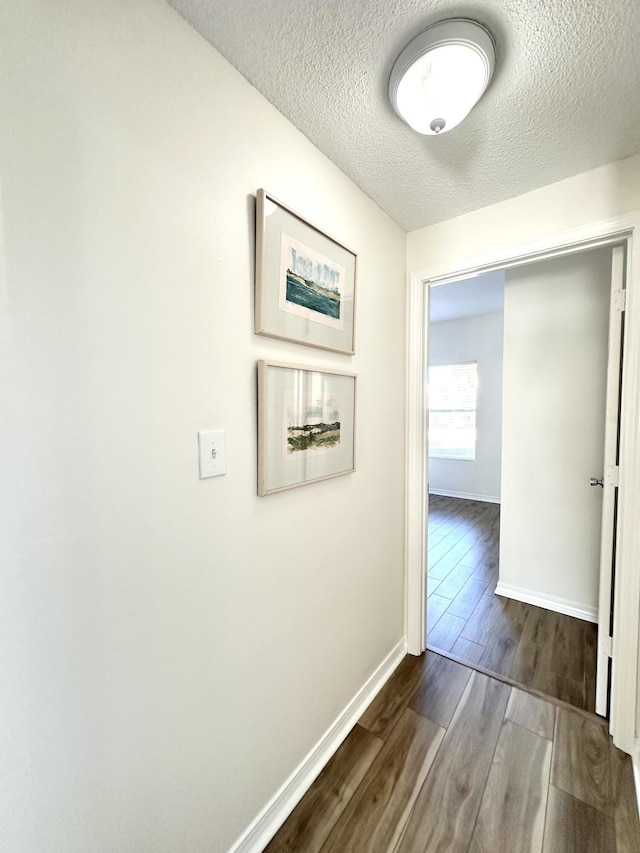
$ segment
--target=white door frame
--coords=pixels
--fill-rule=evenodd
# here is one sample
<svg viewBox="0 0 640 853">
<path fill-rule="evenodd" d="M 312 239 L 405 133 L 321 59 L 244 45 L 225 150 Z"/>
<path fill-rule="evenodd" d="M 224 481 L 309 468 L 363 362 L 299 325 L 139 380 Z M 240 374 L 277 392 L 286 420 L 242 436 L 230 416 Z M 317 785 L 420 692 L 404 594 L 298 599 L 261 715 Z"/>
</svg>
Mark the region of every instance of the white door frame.
<svg viewBox="0 0 640 853">
<path fill-rule="evenodd" d="M 613 646 L 610 730 L 616 746 L 629 753 L 634 752 L 638 677 L 638 645 L 640 634 L 640 449 L 640 210 L 636 212 L 466 259 L 458 265 L 447 263 L 410 272 L 407 299 L 407 452 L 405 627 L 409 654 L 420 655 L 426 647 L 426 595 L 428 428 L 428 407 L 426 383 L 428 344 L 428 287 L 476 275 L 480 272 L 510 267 L 627 241 L 627 294 L 623 364 L 624 383 L 622 391 L 620 489 L 618 555 L 615 599 L 616 617 Z"/>
</svg>

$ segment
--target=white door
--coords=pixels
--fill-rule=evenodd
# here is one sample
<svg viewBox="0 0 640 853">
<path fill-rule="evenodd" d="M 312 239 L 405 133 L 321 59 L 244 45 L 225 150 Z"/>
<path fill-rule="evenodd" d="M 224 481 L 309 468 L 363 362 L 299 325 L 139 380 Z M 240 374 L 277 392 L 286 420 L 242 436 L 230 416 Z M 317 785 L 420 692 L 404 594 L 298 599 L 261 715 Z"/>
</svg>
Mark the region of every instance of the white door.
<svg viewBox="0 0 640 853">
<path fill-rule="evenodd" d="M 615 578 L 618 492 L 620 397 L 625 295 L 625 250 L 623 246 L 612 249 L 611 297 L 609 320 L 609 341 L 603 470 L 595 474 L 591 481 L 592 487 L 603 489 L 602 529 L 600 559 L 599 611 L 596 692 L 596 712 L 605 717 L 608 712 L 610 681 L 610 665 L 613 625 L 613 593 Z"/>
<path fill-rule="evenodd" d="M 589 487 L 590 477 L 601 477 L 607 385 L 611 248 L 602 248 L 507 270 L 505 282 L 502 491 L 500 549 L 500 576 L 497 592 L 595 622 L 598 617 L 598 607 L 603 489 Z M 570 665 L 560 675 L 570 680 L 582 679 L 577 662 L 575 672 Z M 577 660 L 577 650 L 567 649 L 568 659 Z"/>
</svg>

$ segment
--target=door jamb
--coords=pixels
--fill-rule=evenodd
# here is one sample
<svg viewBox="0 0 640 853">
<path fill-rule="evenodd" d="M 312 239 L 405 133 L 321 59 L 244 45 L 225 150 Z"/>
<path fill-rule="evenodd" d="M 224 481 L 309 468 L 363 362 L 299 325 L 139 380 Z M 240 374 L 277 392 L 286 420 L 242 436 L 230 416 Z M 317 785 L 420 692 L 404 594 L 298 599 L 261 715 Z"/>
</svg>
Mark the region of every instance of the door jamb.
<svg viewBox="0 0 640 853">
<path fill-rule="evenodd" d="M 636 212 L 465 259 L 458 264 L 450 262 L 410 272 L 407 295 L 407 355 L 406 468 L 407 472 L 405 574 L 405 629 L 409 654 L 419 655 L 426 649 L 426 570 L 427 536 L 428 407 L 426 381 L 428 342 L 428 287 L 475 276 L 481 272 L 512 267 L 608 245 L 627 242 L 627 291 L 621 420 L 619 551 L 615 596 L 616 620 L 613 641 L 610 730 L 616 746 L 628 753 L 634 753 L 637 701 L 640 624 L 640 514 L 640 429 L 635 428 L 640 422 L 640 210 Z"/>
</svg>

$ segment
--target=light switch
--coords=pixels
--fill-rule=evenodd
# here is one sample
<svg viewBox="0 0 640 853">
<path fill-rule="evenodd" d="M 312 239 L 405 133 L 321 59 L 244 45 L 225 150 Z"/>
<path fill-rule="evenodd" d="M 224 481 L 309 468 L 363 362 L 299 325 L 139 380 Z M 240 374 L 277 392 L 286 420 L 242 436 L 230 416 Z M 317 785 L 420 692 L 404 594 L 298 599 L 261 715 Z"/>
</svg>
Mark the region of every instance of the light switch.
<svg viewBox="0 0 640 853">
<path fill-rule="evenodd" d="M 198 432 L 199 459 L 199 475 L 201 479 L 222 475 L 226 473 L 225 439 L 224 430 L 214 430 L 216 431 Z"/>
</svg>

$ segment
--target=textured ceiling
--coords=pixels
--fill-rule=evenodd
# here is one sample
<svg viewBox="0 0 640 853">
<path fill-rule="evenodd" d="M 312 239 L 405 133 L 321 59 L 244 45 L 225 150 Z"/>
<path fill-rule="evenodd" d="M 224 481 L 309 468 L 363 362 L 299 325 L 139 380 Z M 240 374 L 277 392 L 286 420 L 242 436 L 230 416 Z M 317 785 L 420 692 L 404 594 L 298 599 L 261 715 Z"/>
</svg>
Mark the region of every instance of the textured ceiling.
<svg viewBox="0 0 640 853">
<path fill-rule="evenodd" d="M 456 216 L 640 151 L 640 2 L 634 0 L 348 0 L 168 0 L 251 83 L 391 217 L 408 230 Z M 393 112 L 386 94 L 393 62 L 408 41 L 427 26 L 448 17 L 467 17 L 483 23 L 493 35 L 497 46 L 496 72 L 489 88 L 465 122 L 439 137 L 415 135 Z"/>
</svg>

